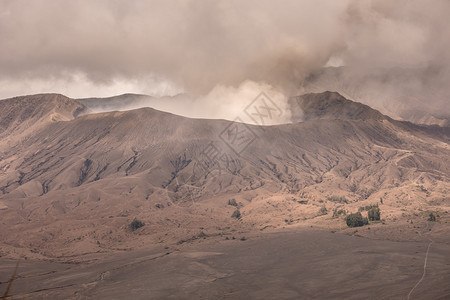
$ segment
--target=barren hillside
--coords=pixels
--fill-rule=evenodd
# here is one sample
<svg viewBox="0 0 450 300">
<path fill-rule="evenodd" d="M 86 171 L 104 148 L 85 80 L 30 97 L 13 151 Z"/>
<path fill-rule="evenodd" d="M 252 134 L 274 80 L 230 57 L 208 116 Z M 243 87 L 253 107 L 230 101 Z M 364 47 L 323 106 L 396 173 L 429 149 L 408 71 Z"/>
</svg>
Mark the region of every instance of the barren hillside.
<svg viewBox="0 0 450 300">
<path fill-rule="evenodd" d="M 425 221 L 430 211 L 437 213 L 440 219 L 431 232 L 436 238 L 447 241 L 450 200 L 448 196 L 450 169 L 449 128 L 421 126 L 393 120 L 367 106 L 345 99 L 337 93 L 327 93 L 310 94 L 291 99 L 293 117 L 303 118 L 303 122 L 277 126 L 256 126 L 220 120 L 190 119 L 146 108 L 121 112 L 89 113 L 89 109 L 78 101 L 59 95 L 40 95 L 20 97 L 1 101 L 0 184 L 0 221 L 0 256 L 81 260 L 104 253 L 158 247 L 180 247 L 193 241 L 248 237 L 259 232 L 289 226 L 314 226 L 350 233 L 341 216 L 332 217 L 334 208 L 355 211 L 362 206 L 379 203 L 384 221 L 358 232 L 364 236 L 411 240 L 421 239 L 414 229 Z M 132 233 L 128 226 L 135 217 L 146 224 Z M 241 213 L 241 218 L 231 218 L 236 209 Z M 324 206 L 328 212 L 321 216 L 317 213 Z"/>
</svg>

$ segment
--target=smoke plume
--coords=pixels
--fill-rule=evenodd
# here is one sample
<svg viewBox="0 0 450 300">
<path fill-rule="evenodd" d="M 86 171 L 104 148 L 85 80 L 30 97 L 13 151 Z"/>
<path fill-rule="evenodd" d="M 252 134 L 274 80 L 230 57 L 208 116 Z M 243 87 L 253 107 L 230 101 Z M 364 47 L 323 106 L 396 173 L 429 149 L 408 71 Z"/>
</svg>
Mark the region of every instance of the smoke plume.
<svg viewBox="0 0 450 300">
<path fill-rule="evenodd" d="M 450 2 L 445 0 L 426 1 L 420 0 L 356 0 L 288 0 L 284 1 L 252 0 L 243 1 L 231 0 L 204 1 L 184 0 L 152 1 L 48 1 L 0 0 L 1 7 L 0 18 L 0 98 L 24 94 L 44 92 L 60 92 L 72 97 L 106 96 L 129 92 L 156 95 L 174 95 L 183 91 L 194 96 L 204 109 L 197 115 L 227 118 L 262 91 L 284 96 L 274 96 L 282 108 L 285 98 L 305 91 L 333 89 L 349 94 L 355 99 L 396 114 L 415 108 L 431 112 L 450 113 L 448 106 L 450 70 L 449 46 L 450 42 L 450 27 L 445 26 L 450 10 Z M 256 87 L 253 94 L 248 92 L 249 86 Z M 222 117 L 218 111 L 227 111 Z M 340 67 L 337 71 L 329 66 Z"/>
</svg>

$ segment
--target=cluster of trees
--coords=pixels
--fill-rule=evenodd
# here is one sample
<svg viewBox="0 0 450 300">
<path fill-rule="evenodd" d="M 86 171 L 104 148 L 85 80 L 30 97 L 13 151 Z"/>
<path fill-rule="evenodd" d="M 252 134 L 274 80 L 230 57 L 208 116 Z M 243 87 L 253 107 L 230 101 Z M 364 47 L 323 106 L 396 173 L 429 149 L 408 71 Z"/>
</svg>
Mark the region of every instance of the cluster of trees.
<svg viewBox="0 0 450 300">
<path fill-rule="evenodd" d="M 380 210 L 378 206 L 377 206 L 370 208 L 368 211 L 368 219 L 371 221 L 379 221 L 380 219 L 381 213 L 380 215 Z"/>
<path fill-rule="evenodd" d="M 371 221 L 379 221 L 381 218 L 381 213 L 378 204 L 374 205 L 371 205 L 360 208 L 358 212 L 347 215 L 345 219 L 347 226 L 352 227 L 358 227 L 366 225 Z M 431 212 L 427 220 L 432 222 L 436 222 L 439 216 Z M 332 217 L 339 216 L 339 212 L 337 209 L 335 209 Z M 362 213 L 360 212 L 366 210 L 367 210 L 367 217 L 363 217 Z M 342 212 L 345 213 L 345 210 Z"/>
<path fill-rule="evenodd" d="M 347 226 L 352 227 L 358 227 L 366 225 L 371 221 L 379 221 L 381 216 L 380 210 L 378 206 L 371 206 L 368 210 L 368 217 L 363 217 L 360 211 L 353 213 L 350 214 L 345 218 Z"/>
<path fill-rule="evenodd" d="M 352 213 L 348 215 L 345 219 L 347 226 L 352 227 L 360 227 L 368 224 L 368 218 L 362 216 L 361 212 L 355 212 L 357 213 Z"/>
</svg>

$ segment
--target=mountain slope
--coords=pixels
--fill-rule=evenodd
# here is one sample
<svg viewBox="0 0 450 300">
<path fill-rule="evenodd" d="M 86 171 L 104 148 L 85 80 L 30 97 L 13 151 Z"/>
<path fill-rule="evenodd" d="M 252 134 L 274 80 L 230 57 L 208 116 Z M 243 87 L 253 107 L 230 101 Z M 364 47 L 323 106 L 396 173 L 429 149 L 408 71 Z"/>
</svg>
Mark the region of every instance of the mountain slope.
<svg viewBox="0 0 450 300">
<path fill-rule="evenodd" d="M 0 137 L 11 139 L 20 134 L 27 134 L 32 135 L 35 130 L 52 122 L 67 121 L 71 120 L 79 115 L 88 111 L 87 107 L 77 101 L 58 94 L 37 94 L 39 95 L 17 97 L 0 101 L 0 110 L 2 113 L 0 120 Z"/>
<path fill-rule="evenodd" d="M 123 112 L 77 115 L 87 109 L 77 101 L 56 95 L 21 97 L 0 104 L 9 112 L 6 120 L 2 119 L 8 134 L 7 142 L 0 144 L 0 201 L 3 207 L 0 211 L 1 221 L 16 232 L 0 231 L 2 253 L 22 253 L 28 256 L 61 257 L 153 245 L 159 242 L 169 245 L 193 239 L 200 233 L 213 237 L 286 226 L 312 224 L 340 228 L 342 220 L 317 218 L 317 212 L 324 204 L 330 212 L 334 208 L 356 209 L 362 205 L 383 200 L 383 213 L 393 222 L 403 213 L 400 209 L 409 208 L 401 226 L 409 226 L 406 220 L 424 218 L 419 209 L 445 209 L 450 206 L 447 193 L 450 174 L 449 155 L 449 131 L 443 128 L 423 127 L 393 120 L 366 106 L 349 101 L 334 92 L 294 98 L 307 121 L 288 125 L 259 127 L 219 120 L 190 119 L 146 108 Z M 135 217 L 143 220 L 147 225 L 138 230 L 139 238 L 129 232 L 128 225 Z M 230 198 L 235 199 L 242 216 L 239 221 L 230 217 L 236 207 L 227 205 Z M 29 244 L 17 243 L 19 233 L 29 239 Z M 23 124 L 42 124 L 25 132 Z M 387 232 L 380 227 L 374 226 L 373 232 Z"/>
</svg>

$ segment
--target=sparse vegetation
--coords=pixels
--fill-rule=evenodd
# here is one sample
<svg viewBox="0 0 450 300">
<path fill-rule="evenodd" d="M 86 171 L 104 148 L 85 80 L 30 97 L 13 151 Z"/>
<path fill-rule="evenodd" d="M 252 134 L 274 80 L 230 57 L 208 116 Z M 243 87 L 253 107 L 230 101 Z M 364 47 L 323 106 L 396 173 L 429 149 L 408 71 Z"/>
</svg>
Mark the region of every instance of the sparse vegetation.
<svg viewBox="0 0 450 300">
<path fill-rule="evenodd" d="M 337 218 L 341 215 L 344 215 L 345 216 L 347 212 L 346 211 L 345 209 L 339 209 L 335 208 L 333 211 L 333 216 L 331 217 L 336 218 Z"/>
<path fill-rule="evenodd" d="M 420 191 L 427 193 L 428 191 L 423 185 L 419 185 L 417 186 Z"/>
<path fill-rule="evenodd" d="M 429 215 L 428 221 L 435 222 L 436 222 L 437 219 L 435 214 L 431 212 Z"/>
<path fill-rule="evenodd" d="M 359 194 L 363 199 L 367 199 L 373 194 L 375 190 L 374 189 L 370 189 L 364 188 L 362 189 L 360 189 Z"/>
<path fill-rule="evenodd" d="M 177 244 L 181 245 L 181 244 L 194 241 L 200 239 L 205 239 L 209 237 L 209 235 L 204 233 L 202 230 L 199 234 L 195 235 L 188 239 L 183 239 L 177 242 Z"/>
<path fill-rule="evenodd" d="M 131 231 L 134 231 L 144 226 L 145 224 L 145 223 L 135 218 L 130 224 L 130 227 Z"/>
<path fill-rule="evenodd" d="M 326 198 L 328 199 L 328 200 L 332 202 L 339 203 L 346 203 L 344 204 L 348 203 L 348 201 L 345 196 L 339 196 L 333 195 Z"/>
<path fill-rule="evenodd" d="M 430 191 L 429 191 L 422 185 L 417 185 L 418 190 L 425 193 L 427 198 L 428 197 L 430 196 Z"/>
<path fill-rule="evenodd" d="M 359 207 L 358 211 L 362 212 L 363 211 L 369 211 L 369 210 L 374 208 L 378 208 L 378 203 L 374 204 L 368 205 L 367 206 L 363 206 Z"/>
<path fill-rule="evenodd" d="M 319 209 L 318 216 L 327 215 L 328 213 L 328 211 L 326 207 L 324 206 L 323 206 Z"/>
<path fill-rule="evenodd" d="M 356 212 L 358 213 L 352 213 L 345 218 L 347 226 L 352 227 L 360 227 L 368 224 L 368 220 L 367 217 L 363 217 L 360 212 Z"/>
<path fill-rule="evenodd" d="M 231 217 L 234 218 L 239 219 L 241 218 L 241 214 L 239 209 L 236 209 L 233 213 Z"/>
<path fill-rule="evenodd" d="M 228 200 L 228 205 L 237 207 L 238 205 L 235 199 L 233 198 Z"/>
<path fill-rule="evenodd" d="M 380 219 L 380 210 L 378 206 L 378 205 L 373 207 L 368 210 L 368 219 L 371 221 L 379 221 Z"/>
</svg>

